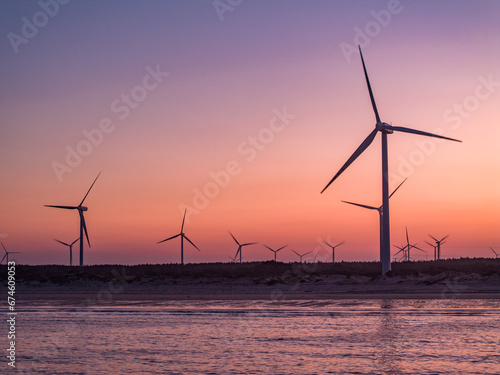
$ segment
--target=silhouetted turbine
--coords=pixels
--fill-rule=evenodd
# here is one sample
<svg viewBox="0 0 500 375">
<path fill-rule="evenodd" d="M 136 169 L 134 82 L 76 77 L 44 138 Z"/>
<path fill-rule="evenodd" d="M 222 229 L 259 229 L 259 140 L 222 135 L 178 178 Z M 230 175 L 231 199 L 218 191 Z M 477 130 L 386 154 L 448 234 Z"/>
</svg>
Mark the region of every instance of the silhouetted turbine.
<svg viewBox="0 0 500 375">
<path fill-rule="evenodd" d="M 88 208 L 82 205 L 101 173 L 100 171 L 99 173 L 82 200 L 78 206 L 65 206 L 49 205 L 45 205 L 45 207 L 49 207 L 65 209 L 74 210 L 75 208 L 78 212 L 80 219 L 80 239 L 84 238 L 83 237 L 83 233 L 84 231 L 86 236 L 89 248 L 91 247 L 88 235 L 86 226 L 83 212 L 88 210 Z M 80 241 L 80 266 L 83 266 L 83 241 Z"/>
<path fill-rule="evenodd" d="M 285 245 L 276 250 L 273 249 L 266 245 L 263 245 L 267 248 L 273 252 L 274 252 L 274 260 L 276 263 L 277 256 L 277 252 L 278 252 L 283 249 L 287 246 L 289 245 Z"/>
<path fill-rule="evenodd" d="M 250 243 L 240 244 L 236 239 L 230 231 L 229 233 L 234 240 L 238 245 L 238 249 L 235 255 L 235 259 L 239 253 L 239 259 L 240 265 L 242 262 L 242 248 L 245 246 L 254 245 L 252 244 L 256 244 L 259 242 L 254 242 Z"/>
<path fill-rule="evenodd" d="M 300 259 L 300 263 L 302 263 L 302 260 L 303 256 L 307 255 L 308 254 L 312 252 L 310 251 L 303 254 L 300 254 L 294 250 L 292 250 L 295 254 L 299 256 Z"/>
<path fill-rule="evenodd" d="M 332 263 L 335 263 L 335 248 L 345 243 L 344 241 L 341 242 L 334 246 L 325 241 L 324 242 L 325 244 L 331 248 L 332 248 Z"/>
<path fill-rule="evenodd" d="M 184 226 L 186 213 L 187 209 L 186 209 L 184 213 L 183 219 L 182 221 L 181 230 L 179 234 L 173 236 L 158 242 L 157 244 L 159 244 L 170 240 L 180 236 L 181 238 L 181 265 L 184 265 L 183 254 L 183 250 L 184 246 L 183 245 L 184 239 L 185 239 L 193 246 L 199 251 L 201 250 L 184 234 L 183 229 Z"/>
<path fill-rule="evenodd" d="M 9 262 L 8 259 L 9 254 L 14 254 L 14 253 L 18 254 L 22 252 L 8 252 L 2 242 L 1 244 L 5 252 L 5 254 L 1 261 L 0 260 L 0 265 L 4 260 L 5 258 L 6 262 L 5 264 L 8 265 Z"/>
<path fill-rule="evenodd" d="M 374 210 L 378 212 L 379 216 L 379 220 L 380 240 L 380 259 L 382 259 L 383 249 L 383 205 L 377 207 L 346 201 L 342 201 L 342 202 L 360 207 L 367 209 Z M 389 195 L 389 200 L 394 194 L 402 185 L 407 179 L 406 177 L 406 179 L 402 181 L 394 191 Z"/>
<path fill-rule="evenodd" d="M 382 135 L 382 186 L 383 218 L 383 250 L 381 259 L 383 275 L 390 271 L 391 267 L 390 240 L 389 189 L 388 156 L 387 134 L 391 134 L 395 131 L 420 135 L 443 139 L 460 142 L 461 141 L 446 137 L 405 127 L 393 126 L 381 121 L 375 102 L 360 46 L 358 46 L 365 77 L 376 121 L 375 127 L 372 131 L 330 181 L 321 192 L 322 194 L 333 182 L 338 177 L 370 146 L 379 131 Z"/>
<path fill-rule="evenodd" d="M 433 247 L 434 251 L 434 260 L 437 260 L 437 245 L 434 245 L 427 241 L 425 241 L 426 243 L 432 247 Z"/>
<path fill-rule="evenodd" d="M 491 246 L 490 248 L 496 256 L 496 258 L 500 258 L 499 257 L 500 254 L 496 253 L 496 252 Z"/>
<path fill-rule="evenodd" d="M 410 261 L 411 259 L 411 258 L 410 250 L 413 248 L 425 253 L 426 253 L 425 251 L 420 248 L 416 246 L 418 244 L 410 244 L 409 239 L 409 237 L 407 227 L 406 228 L 406 233 L 407 243 L 406 247 L 407 251 L 407 260 Z"/>
<path fill-rule="evenodd" d="M 70 244 L 68 244 L 59 240 L 55 239 L 54 240 L 64 245 L 69 247 L 70 257 L 70 266 L 72 266 L 72 246 L 80 239 L 78 238 Z"/>
<path fill-rule="evenodd" d="M 440 260 L 441 258 L 441 244 L 442 244 L 446 243 L 443 241 L 450 236 L 448 235 L 447 235 L 440 240 L 437 240 L 436 238 L 429 234 L 430 237 L 436 242 L 437 248 L 437 259 Z"/>
</svg>

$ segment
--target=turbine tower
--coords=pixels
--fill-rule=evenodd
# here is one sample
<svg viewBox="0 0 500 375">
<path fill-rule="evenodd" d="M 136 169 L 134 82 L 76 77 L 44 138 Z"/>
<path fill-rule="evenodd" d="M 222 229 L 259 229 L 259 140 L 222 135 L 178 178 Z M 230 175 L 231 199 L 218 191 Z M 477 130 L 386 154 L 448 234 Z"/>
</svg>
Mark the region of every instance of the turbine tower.
<svg viewBox="0 0 500 375">
<path fill-rule="evenodd" d="M 376 210 L 379 214 L 380 239 L 380 259 L 382 259 L 383 247 L 383 205 L 376 207 L 347 201 L 343 201 L 341 202 L 353 205 L 372 210 Z M 394 191 L 389 195 L 389 200 L 394 194 L 402 185 L 407 179 L 406 177 L 406 179 L 402 181 Z"/>
<path fill-rule="evenodd" d="M 425 241 L 426 243 L 432 247 L 433 247 L 434 251 L 434 260 L 437 260 L 437 245 L 434 245 L 427 241 Z"/>
<path fill-rule="evenodd" d="M 62 209 L 77 210 L 80 218 L 80 234 L 79 238 L 82 239 L 83 237 L 83 233 L 84 231 L 86 236 L 89 248 L 91 247 L 88 235 L 86 226 L 83 212 L 88 210 L 87 206 L 82 206 L 85 200 L 101 173 L 100 171 L 92 184 L 82 200 L 78 206 L 63 206 L 49 205 L 45 205 L 45 207 L 59 208 Z M 84 241 L 80 240 L 80 266 L 83 266 L 83 242 Z"/>
<path fill-rule="evenodd" d="M 500 254 L 498 254 L 491 246 L 490 248 L 494 254 L 495 254 L 497 259 L 499 258 Z"/>
<path fill-rule="evenodd" d="M 406 233 L 407 245 L 405 246 L 406 250 L 407 257 L 407 261 L 411 261 L 411 257 L 410 250 L 413 248 L 425 253 L 425 251 L 420 248 L 416 246 L 418 244 L 411 244 L 410 245 L 409 238 L 407 227 L 406 228 Z"/>
<path fill-rule="evenodd" d="M 271 251 L 274 252 L 274 260 L 276 263 L 277 256 L 277 252 L 278 252 L 283 249 L 287 246 L 289 245 L 285 245 L 276 250 L 269 247 L 270 246 L 265 245 L 263 245 Z"/>
<path fill-rule="evenodd" d="M 450 236 L 448 235 L 447 235 L 440 240 L 437 240 L 436 238 L 429 234 L 430 237 L 436 242 L 437 250 L 437 259 L 440 260 L 441 258 L 441 244 L 445 243 L 444 240 Z"/>
<path fill-rule="evenodd" d="M 70 244 L 68 244 L 59 240 L 55 239 L 54 240 L 64 245 L 69 247 L 70 257 L 70 266 L 72 266 L 72 246 L 81 238 L 78 238 Z"/>
<path fill-rule="evenodd" d="M 239 262 L 241 265 L 242 261 L 242 248 L 245 246 L 254 245 L 252 244 L 257 244 L 257 242 L 248 243 L 240 244 L 236 239 L 230 231 L 229 233 L 234 240 L 238 245 L 238 249 L 235 255 L 235 257 L 236 259 L 239 253 Z"/>
<path fill-rule="evenodd" d="M 187 237 L 183 231 L 183 227 L 184 227 L 186 213 L 187 209 L 186 208 L 183 218 L 180 233 L 178 234 L 158 242 L 157 244 L 159 244 L 170 240 L 180 236 L 181 238 L 181 265 L 184 265 L 183 254 L 183 250 L 184 246 L 183 245 L 184 239 L 185 239 L 193 246 L 199 251 L 201 250 Z"/>
<path fill-rule="evenodd" d="M 344 241 L 341 242 L 336 245 L 334 245 L 334 246 L 325 241 L 324 242 L 325 244 L 331 248 L 332 248 L 332 263 L 335 263 L 335 248 L 345 243 Z"/>
<path fill-rule="evenodd" d="M 312 252 L 310 251 L 303 254 L 300 254 L 294 250 L 292 250 L 295 254 L 299 256 L 300 259 L 300 263 L 302 263 L 302 260 L 303 256 L 307 255 L 308 254 Z"/>
<path fill-rule="evenodd" d="M 0 260 L 0 265 L 4 260 L 5 258 L 6 262 L 5 264 L 8 265 L 9 261 L 8 260 L 9 254 L 16 254 L 14 253 L 18 254 L 22 252 L 8 252 L 2 242 L 1 244 L 5 252 L 5 254 L 1 261 Z"/>
<path fill-rule="evenodd" d="M 388 162 L 388 143 L 387 136 L 395 132 L 402 132 L 432 137 L 459 142 L 461 141 L 446 137 L 430 133 L 399 126 L 393 126 L 381 121 L 376 105 L 374 97 L 369 80 L 364 61 L 360 46 L 358 45 L 366 82 L 370 97 L 372 106 L 375 116 L 376 122 L 375 127 L 372 131 L 330 181 L 321 192 L 322 194 L 333 182 L 343 172 L 370 146 L 378 132 L 381 132 L 382 144 L 382 185 L 383 219 L 383 251 L 381 255 L 382 271 L 382 276 L 391 270 L 390 237 L 389 183 Z"/>
</svg>

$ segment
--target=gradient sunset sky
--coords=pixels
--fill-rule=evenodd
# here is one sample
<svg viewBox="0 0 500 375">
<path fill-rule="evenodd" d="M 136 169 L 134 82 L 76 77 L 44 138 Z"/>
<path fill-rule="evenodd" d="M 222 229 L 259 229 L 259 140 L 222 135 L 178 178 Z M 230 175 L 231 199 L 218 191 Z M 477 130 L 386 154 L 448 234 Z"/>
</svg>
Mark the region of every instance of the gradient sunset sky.
<svg viewBox="0 0 500 375">
<path fill-rule="evenodd" d="M 42 205 L 78 205 L 98 173 L 103 171 L 85 202 L 89 208 L 86 219 L 92 247 L 85 250 L 85 264 L 119 263 L 123 264 L 180 262 L 179 239 L 156 245 L 158 241 L 179 233 L 184 206 L 189 208 L 185 233 L 202 251 L 185 245 L 185 262 L 228 261 L 237 248 L 228 231 L 241 241 L 261 243 L 244 249 L 244 261 L 272 259 L 273 254 L 261 244 L 276 248 L 286 244 L 290 246 L 278 254 L 278 260 L 291 261 L 298 258 L 292 251 L 324 250 L 319 239 L 346 243 L 337 250 L 337 260 L 378 260 L 379 230 L 377 213 L 340 203 L 346 200 L 377 206 L 381 204 L 381 151 L 379 134 L 370 148 L 323 194 L 319 193 L 374 127 L 375 122 L 356 44 L 360 42 L 381 118 L 388 123 L 446 135 L 464 143 L 442 142 L 402 133 L 389 135 L 390 189 L 409 178 L 391 200 L 391 243 L 403 244 L 407 225 L 411 240 L 432 254 L 428 234 L 450 237 L 442 251 L 444 257 L 494 257 L 488 246 L 500 248 L 500 1 L 486 1 L 226 1 L 60 1 L 1 1 L 0 6 L 0 173 L 0 239 L 9 250 L 23 252 L 10 259 L 25 264 L 68 264 L 67 249 L 52 239 L 71 242 L 79 236 L 78 212 L 47 208 Z"/>
</svg>

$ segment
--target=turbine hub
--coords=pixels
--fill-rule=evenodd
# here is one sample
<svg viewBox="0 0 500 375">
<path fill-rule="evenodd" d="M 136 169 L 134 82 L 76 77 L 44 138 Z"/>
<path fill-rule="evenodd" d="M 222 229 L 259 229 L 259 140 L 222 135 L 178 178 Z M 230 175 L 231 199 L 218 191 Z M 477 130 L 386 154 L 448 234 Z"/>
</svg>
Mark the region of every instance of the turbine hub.
<svg viewBox="0 0 500 375">
<path fill-rule="evenodd" d="M 80 206 L 80 210 L 82 211 L 86 211 L 89 209 L 85 206 Z"/>
<path fill-rule="evenodd" d="M 377 130 L 382 132 L 386 134 L 392 134 L 393 132 L 392 128 L 391 130 L 391 125 L 388 124 L 384 122 L 379 122 L 377 123 L 376 124 L 376 128 Z"/>
</svg>

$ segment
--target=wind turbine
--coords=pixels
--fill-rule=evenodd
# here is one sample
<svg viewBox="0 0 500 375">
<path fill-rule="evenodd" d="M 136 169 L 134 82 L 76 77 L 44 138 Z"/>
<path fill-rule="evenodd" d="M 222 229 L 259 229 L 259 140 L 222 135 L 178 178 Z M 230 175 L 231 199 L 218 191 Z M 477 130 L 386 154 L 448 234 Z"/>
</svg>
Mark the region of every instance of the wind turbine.
<svg viewBox="0 0 500 375">
<path fill-rule="evenodd" d="M 49 205 L 45 205 L 45 207 L 50 207 L 57 208 L 74 210 L 75 209 L 77 210 L 80 218 L 80 239 L 84 238 L 83 237 L 83 233 L 84 231 L 86 236 L 89 248 L 91 247 L 84 218 L 83 212 L 88 210 L 87 206 L 82 206 L 85 200 L 101 173 L 100 171 L 99 173 L 82 200 L 78 206 L 63 206 Z M 84 241 L 80 240 L 80 266 L 83 266 L 83 242 Z"/>
<path fill-rule="evenodd" d="M 371 87 L 360 46 L 358 45 L 362 64 L 373 110 L 375 115 L 376 121 L 375 127 L 372 131 L 355 151 L 347 161 L 325 187 L 321 192 L 322 194 L 333 182 L 343 172 L 370 146 L 379 131 L 382 137 L 382 191 L 383 213 L 383 251 L 381 255 L 382 271 L 383 275 L 390 271 L 391 267 L 390 240 L 389 189 L 388 156 L 388 147 L 387 136 L 395 132 L 402 132 L 461 142 L 461 141 L 446 137 L 430 133 L 399 126 L 393 126 L 381 121 L 375 102 L 374 96 Z"/>
<path fill-rule="evenodd" d="M 0 265 L 4 260 L 5 258 L 6 262 L 5 264 L 8 265 L 9 262 L 8 259 L 9 254 L 20 253 L 22 252 L 8 252 L 2 242 L 1 244 L 5 252 L 5 254 L 1 261 L 0 260 Z"/>
<path fill-rule="evenodd" d="M 432 247 L 433 247 L 434 251 L 434 260 L 437 260 L 437 245 L 434 245 L 427 241 L 425 241 L 426 243 Z"/>
<path fill-rule="evenodd" d="M 294 250 L 292 250 L 294 253 L 300 257 L 300 263 L 302 263 L 302 260 L 303 256 L 307 255 L 308 254 L 312 252 L 310 251 L 303 254 L 300 254 Z"/>
<path fill-rule="evenodd" d="M 276 263 L 277 252 L 278 252 L 287 246 L 289 245 L 287 245 L 283 246 L 276 250 L 273 249 L 266 245 L 263 245 L 267 248 L 273 252 L 274 252 L 274 260 Z"/>
<path fill-rule="evenodd" d="M 437 240 L 436 238 L 429 234 L 430 237 L 436 242 L 437 250 L 437 259 L 440 260 L 441 258 L 441 244 L 446 242 L 443 241 L 450 236 L 448 235 L 447 235 L 440 240 Z"/>
<path fill-rule="evenodd" d="M 376 207 L 347 201 L 343 201 L 341 202 L 353 205 L 372 210 L 376 210 L 379 214 L 380 238 L 380 259 L 382 259 L 383 247 L 383 205 Z M 389 195 L 389 200 L 394 194 L 402 185 L 407 179 L 406 177 L 406 179 L 402 181 L 394 191 Z"/>
<path fill-rule="evenodd" d="M 181 265 L 184 265 L 183 254 L 183 250 L 184 246 L 183 245 L 184 239 L 185 239 L 193 246 L 199 251 L 201 250 L 187 237 L 183 231 L 183 227 L 184 227 L 186 213 L 187 209 L 186 209 L 184 213 L 183 219 L 182 221 L 181 230 L 179 234 L 173 236 L 158 242 L 157 244 L 173 239 L 180 236 L 181 238 Z"/>
<path fill-rule="evenodd" d="M 78 238 L 70 244 L 68 244 L 59 240 L 55 239 L 54 240 L 64 245 L 69 247 L 70 257 L 70 266 L 72 266 L 72 246 L 81 238 Z"/>
<path fill-rule="evenodd" d="M 325 241 L 324 242 L 325 244 L 331 248 L 332 248 L 332 263 L 335 263 L 335 248 L 345 243 L 344 241 L 341 242 L 336 245 L 334 245 L 334 246 Z"/>
<path fill-rule="evenodd" d="M 417 244 L 410 244 L 409 239 L 409 237 L 407 227 L 406 228 L 406 233 L 407 245 L 404 247 L 406 247 L 407 255 L 407 260 L 410 261 L 411 261 L 411 259 L 410 250 L 413 248 L 425 253 L 426 252 L 415 245 Z"/>
<path fill-rule="evenodd" d="M 238 255 L 239 252 L 239 259 L 240 265 L 242 262 L 242 248 L 245 246 L 254 245 L 252 244 L 256 244 L 259 242 L 256 242 L 240 244 L 236 239 L 230 231 L 229 233 L 234 240 L 238 245 L 238 249 L 235 255 L 235 259 Z"/>
<path fill-rule="evenodd" d="M 499 258 L 500 254 L 498 254 L 491 246 L 490 248 L 496 256 L 497 260 Z"/>
<path fill-rule="evenodd" d="M 395 247 L 399 249 L 399 251 L 394 254 L 394 260 L 403 261 L 408 261 L 408 253 L 407 246 L 400 246 L 394 245 Z M 402 256 L 398 259 L 395 257 L 400 253 L 403 252 Z"/>
</svg>

